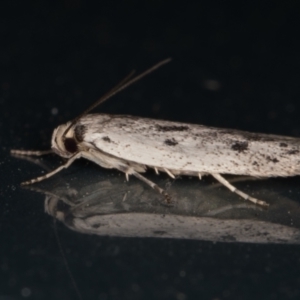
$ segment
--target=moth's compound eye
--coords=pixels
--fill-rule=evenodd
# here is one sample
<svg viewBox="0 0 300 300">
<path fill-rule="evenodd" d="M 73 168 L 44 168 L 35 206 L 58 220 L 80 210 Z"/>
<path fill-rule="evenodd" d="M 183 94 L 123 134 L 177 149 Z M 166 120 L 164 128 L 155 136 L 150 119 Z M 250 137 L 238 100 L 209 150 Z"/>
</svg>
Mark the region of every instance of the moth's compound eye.
<svg viewBox="0 0 300 300">
<path fill-rule="evenodd" d="M 67 138 L 64 140 L 64 144 L 65 148 L 69 153 L 73 153 L 77 152 L 78 149 L 76 141 L 72 138 Z"/>
</svg>

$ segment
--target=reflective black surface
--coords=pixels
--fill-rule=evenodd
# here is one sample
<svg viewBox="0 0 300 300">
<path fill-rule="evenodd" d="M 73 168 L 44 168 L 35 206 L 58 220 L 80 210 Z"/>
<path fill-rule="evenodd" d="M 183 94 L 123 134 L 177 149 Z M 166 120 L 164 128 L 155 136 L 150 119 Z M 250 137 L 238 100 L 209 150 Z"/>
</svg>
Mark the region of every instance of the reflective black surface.
<svg viewBox="0 0 300 300">
<path fill-rule="evenodd" d="M 101 106 L 98 111 L 158 118 L 259 132 L 299 136 L 299 80 L 298 4 L 294 2 L 254 2 L 250 5 L 238 2 L 201 2 L 193 3 L 152 1 L 102 2 L 94 5 L 78 1 L 40 2 L 6 1 L 1 9 L 0 84 L 1 126 L 0 171 L 1 180 L 0 219 L 1 244 L 0 251 L 0 299 L 180 299 L 298 299 L 300 294 L 299 215 L 299 177 L 236 182 L 240 189 L 270 203 L 270 210 L 265 210 L 249 205 L 209 178 L 201 180 L 185 178 L 172 181 L 165 174 L 158 177 L 151 172 L 147 176 L 177 196 L 175 207 L 162 207 L 156 193 L 134 178 L 127 184 L 119 171 L 105 170 L 81 160 L 51 180 L 35 187 L 35 191 L 21 188 L 20 182 L 37 176 L 63 162 L 60 158 L 51 155 L 34 162 L 11 157 L 9 149 L 49 149 L 52 131 L 56 126 L 73 118 L 109 89 L 133 69 L 143 70 L 168 56 L 174 58 L 172 62 Z M 161 221 L 165 215 L 170 223 L 153 222 L 159 229 L 149 230 L 153 215 Z M 94 192 L 102 192 L 88 199 L 84 211 L 81 205 L 71 208 Z M 203 227 L 185 226 L 192 218 L 198 218 Z M 140 220 L 139 225 L 133 226 L 131 220 Z M 100 219 L 111 215 L 113 219 Z M 253 231 L 246 230 L 252 224 Z"/>
</svg>

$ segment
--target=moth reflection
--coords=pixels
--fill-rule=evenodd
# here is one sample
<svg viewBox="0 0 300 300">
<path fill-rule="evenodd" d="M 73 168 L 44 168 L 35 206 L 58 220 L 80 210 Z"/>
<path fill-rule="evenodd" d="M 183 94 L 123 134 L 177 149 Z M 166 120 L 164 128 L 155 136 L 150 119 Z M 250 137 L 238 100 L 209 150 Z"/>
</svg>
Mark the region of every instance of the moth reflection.
<svg viewBox="0 0 300 300">
<path fill-rule="evenodd" d="M 296 222 L 291 226 L 289 213 L 291 209 L 295 214 L 300 215 L 298 205 L 291 200 L 282 198 L 279 205 L 274 205 L 268 210 L 262 209 L 249 204 L 224 199 L 224 195 L 219 188 L 207 188 L 207 182 L 200 186 L 196 180 L 177 181 L 172 187 L 172 195 L 176 200 L 173 207 L 163 206 L 157 198 L 153 198 L 153 191 L 136 181 L 124 182 L 123 177 L 106 177 L 99 176 L 86 176 L 66 181 L 73 183 L 67 187 L 61 180 L 55 185 L 45 185 L 41 188 L 35 188 L 34 190 L 45 194 L 45 212 L 64 223 L 69 228 L 80 233 L 93 234 L 103 236 L 169 238 L 202 240 L 218 242 L 281 243 L 298 244 L 300 240 L 299 226 L 295 226 Z M 167 188 L 171 185 L 170 181 L 161 180 L 160 184 Z"/>
</svg>

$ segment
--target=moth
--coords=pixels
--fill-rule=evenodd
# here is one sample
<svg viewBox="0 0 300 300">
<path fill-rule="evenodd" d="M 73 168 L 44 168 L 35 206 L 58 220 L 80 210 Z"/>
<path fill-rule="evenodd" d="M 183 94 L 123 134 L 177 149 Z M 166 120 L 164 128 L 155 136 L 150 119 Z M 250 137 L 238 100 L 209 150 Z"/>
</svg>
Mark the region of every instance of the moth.
<svg viewBox="0 0 300 300">
<path fill-rule="evenodd" d="M 237 189 L 220 174 L 246 175 L 257 177 L 286 177 L 300 174 L 300 139 L 291 137 L 245 132 L 236 130 L 216 128 L 199 125 L 143 118 L 126 115 L 94 114 L 88 113 L 101 103 L 153 71 L 171 60 L 166 59 L 132 79 L 133 71 L 115 87 L 74 120 L 59 126 L 53 131 L 51 151 L 34 151 L 12 150 L 12 154 L 23 155 L 39 155 L 55 153 L 68 161 L 48 174 L 21 183 L 26 185 L 41 181 L 50 177 L 71 165 L 76 159 L 84 158 L 93 162 L 104 168 L 115 169 L 125 173 L 127 181 L 131 174 L 144 182 L 164 196 L 168 204 L 172 199 L 166 191 L 142 175 L 148 168 L 154 169 L 156 173 L 165 172 L 173 179 L 178 175 L 199 176 L 210 175 L 230 190 L 245 199 L 262 206 L 269 206 L 266 202 L 255 198 Z"/>
</svg>

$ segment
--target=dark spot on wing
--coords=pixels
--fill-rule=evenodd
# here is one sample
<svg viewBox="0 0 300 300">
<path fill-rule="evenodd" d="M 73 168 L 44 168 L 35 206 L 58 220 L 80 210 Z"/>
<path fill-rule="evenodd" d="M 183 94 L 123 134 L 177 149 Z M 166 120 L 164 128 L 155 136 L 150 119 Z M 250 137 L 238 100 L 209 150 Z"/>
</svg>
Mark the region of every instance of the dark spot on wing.
<svg viewBox="0 0 300 300">
<path fill-rule="evenodd" d="M 259 163 L 258 165 L 257 161 L 255 161 L 251 164 L 255 166 L 259 166 Z"/>
<path fill-rule="evenodd" d="M 241 131 L 240 134 L 240 135 L 247 139 L 251 141 L 260 141 L 269 142 L 275 141 L 277 140 L 272 137 L 273 136 L 269 136 L 265 134 L 259 134 L 247 132 L 242 133 Z"/>
<path fill-rule="evenodd" d="M 152 232 L 156 235 L 163 235 L 167 233 L 166 231 L 160 230 L 162 231 L 156 230 L 158 231 L 154 231 Z"/>
<path fill-rule="evenodd" d="M 291 155 L 298 154 L 299 152 L 299 150 L 295 149 L 294 149 L 287 151 L 286 154 Z"/>
<path fill-rule="evenodd" d="M 96 229 L 100 227 L 101 227 L 101 223 L 95 223 L 97 224 L 92 224 L 92 228 Z"/>
<path fill-rule="evenodd" d="M 269 156 L 266 156 L 267 161 L 270 162 L 277 163 L 280 161 L 276 158 L 273 158 Z"/>
<path fill-rule="evenodd" d="M 235 142 L 233 145 L 232 143 L 231 149 L 240 153 L 241 152 L 248 150 L 248 142 L 240 142 L 239 141 Z"/>
<path fill-rule="evenodd" d="M 77 142 L 76 143 L 75 139 L 71 138 L 66 138 L 64 141 L 64 145 L 66 149 L 69 153 L 74 153 L 78 151 Z"/>
<path fill-rule="evenodd" d="M 280 147 L 287 147 L 288 145 L 287 144 L 282 142 L 282 143 L 279 144 Z"/>
<path fill-rule="evenodd" d="M 105 142 L 109 142 L 110 144 L 111 140 L 108 136 L 106 136 L 102 138 Z"/>
<path fill-rule="evenodd" d="M 86 126 L 82 125 L 77 125 L 74 130 L 75 137 L 76 141 L 81 142 L 84 140 L 84 136 L 86 132 Z"/>
<path fill-rule="evenodd" d="M 207 134 L 208 133 L 203 132 L 205 133 L 201 132 L 203 133 L 195 133 L 194 135 L 197 137 L 204 138 L 208 138 L 208 137 L 213 139 L 218 137 L 218 133 L 213 131 L 209 133 L 209 137 Z"/>
<path fill-rule="evenodd" d="M 230 242 L 235 241 L 238 239 L 234 236 L 229 234 L 224 235 L 226 234 L 222 235 L 222 241 L 232 241 Z"/>
<path fill-rule="evenodd" d="M 173 138 L 171 139 L 167 139 L 163 142 L 167 145 L 170 146 L 174 146 L 178 144 L 178 142 Z"/>
<path fill-rule="evenodd" d="M 167 132 L 174 131 L 185 131 L 189 129 L 189 127 L 188 126 L 180 125 L 181 126 L 173 125 L 169 126 L 155 125 L 157 131 Z"/>
</svg>

